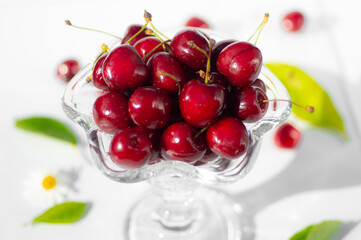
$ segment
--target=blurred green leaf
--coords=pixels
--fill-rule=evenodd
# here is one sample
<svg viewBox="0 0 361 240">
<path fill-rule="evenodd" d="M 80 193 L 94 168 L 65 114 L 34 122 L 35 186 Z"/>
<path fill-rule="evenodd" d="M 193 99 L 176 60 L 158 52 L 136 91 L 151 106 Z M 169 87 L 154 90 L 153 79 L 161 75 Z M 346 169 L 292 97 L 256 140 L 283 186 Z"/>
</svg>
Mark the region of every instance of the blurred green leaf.
<svg viewBox="0 0 361 240">
<path fill-rule="evenodd" d="M 298 107 L 293 107 L 292 112 L 298 117 L 310 123 L 315 126 L 331 129 L 340 134 L 345 138 L 347 138 L 347 134 L 345 130 L 343 121 L 340 115 L 335 108 L 331 99 L 325 90 L 311 77 L 306 73 L 297 67 L 282 63 L 269 63 L 265 65 L 279 78 L 279 79 L 285 86 L 288 91 L 292 101 L 302 105 L 309 105 L 314 107 L 315 111 L 311 114 L 303 109 Z"/>
<path fill-rule="evenodd" d="M 309 226 L 292 236 L 289 240 L 305 240 L 310 231 L 314 226 L 315 225 L 311 225 Z"/>
<path fill-rule="evenodd" d="M 302 230 L 291 237 L 289 240 L 332 240 L 336 238 L 340 231 L 342 225 L 342 221 L 325 221 L 315 225 L 311 225 Z"/>
<path fill-rule="evenodd" d="M 65 202 L 60 204 L 59 204 L 52 207 L 47 210 L 43 213 L 32 220 L 32 223 L 50 223 L 57 224 L 61 223 L 63 224 L 68 223 L 72 223 L 77 221 L 83 217 L 87 211 L 88 205 L 87 203 L 77 202 Z"/>
<path fill-rule="evenodd" d="M 66 125 L 59 121 L 51 118 L 45 117 L 28 117 L 30 118 L 18 119 L 16 121 L 16 127 L 21 129 L 40 134 L 55 138 L 64 141 L 68 142 L 76 146 L 77 140 L 75 135 Z"/>
<path fill-rule="evenodd" d="M 316 225 L 312 228 L 307 236 L 306 240 L 331 240 L 336 238 L 340 231 L 342 225 L 342 221 L 325 221 Z"/>
</svg>

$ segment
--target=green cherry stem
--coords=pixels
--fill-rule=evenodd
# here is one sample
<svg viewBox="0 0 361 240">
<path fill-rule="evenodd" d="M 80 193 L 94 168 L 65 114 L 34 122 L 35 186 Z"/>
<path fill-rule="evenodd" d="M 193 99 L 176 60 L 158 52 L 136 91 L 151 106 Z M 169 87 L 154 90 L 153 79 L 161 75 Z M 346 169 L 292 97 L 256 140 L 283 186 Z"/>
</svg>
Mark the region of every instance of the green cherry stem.
<svg viewBox="0 0 361 240">
<path fill-rule="evenodd" d="M 99 58 L 105 53 L 108 52 L 110 52 L 110 50 L 106 44 L 102 44 L 101 47 L 102 51 L 97 57 L 93 63 L 92 68 L 93 71 L 94 69 L 94 67 Z M 91 75 L 90 78 L 91 80 Z"/>
<path fill-rule="evenodd" d="M 168 40 L 170 40 L 170 38 L 169 38 L 163 34 L 159 31 L 158 30 L 154 25 L 152 22 L 152 15 L 148 12 L 145 10 L 144 11 L 144 18 L 147 23 L 149 23 L 156 33 L 157 33 L 163 37 Z"/>
<path fill-rule="evenodd" d="M 208 54 L 202 49 L 197 46 L 193 41 L 188 41 L 187 44 L 189 47 L 194 48 L 201 52 L 208 58 Z"/>
<path fill-rule="evenodd" d="M 147 21 L 142 28 L 135 34 L 130 38 L 127 40 L 125 44 L 127 44 L 137 36 L 144 31 L 145 28 L 147 27 L 148 23 Z"/>
<path fill-rule="evenodd" d="M 142 58 L 143 61 L 150 55 L 159 47 L 165 44 L 166 43 L 172 41 L 170 40 L 165 40 L 167 41 L 163 41 L 155 47 Z"/>
<path fill-rule="evenodd" d="M 205 84 L 209 84 L 208 83 L 210 79 L 211 62 L 211 57 L 212 49 L 215 43 L 216 42 L 212 39 L 210 39 L 209 50 L 207 60 L 206 73 L 205 80 Z"/>
<path fill-rule="evenodd" d="M 160 36 L 150 29 L 146 29 L 145 32 L 145 34 L 153 36 L 157 38 L 161 41 L 164 51 L 166 51 L 166 48 L 163 40 Z"/>
<path fill-rule="evenodd" d="M 65 20 L 65 23 L 69 26 L 71 26 L 78 29 L 93 31 L 105 34 L 116 38 L 120 40 L 121 40 L 123 39 L 115 35 L 111 34 L 110 33 L 95 29 L 87 28 L 74 25 L 69 21 L 71 20 Z"/>
<path fill-rule="evenodd" d="M 314 108 L 314 107 L 307 105 L 305 106 L 301 105 L 289 100 L 279 99 L 272 99 L 268 100 L 264 100 L 260 102 L 276 102 L 278 101 L 289 102 L 298 107 L 305 109 L 307 112 L 312 113 L 313 113 L 315 109 Z"/>
<path fill-rule="evenodd" d="M 204 132 L 210 127 L 208 126 L 203 128 L 197 133 L 196 134 L 194 137 L 194 139 L 196 139 Z"/>
<path fill-rule="evenodd" d="M 171 39 L 167 37 L 159 31 L 157 29 L 152 22 L 152 15 L 148 12 L 145 10 L 144 11 L 144 18 L 147 23 L 149 23 L 154 30 L 156 32 L 163 37 L 168 40 L 169 40 Z"/>
<path fill-rule="evenodd" d="M 255 45 L 256 45 L 261 32 L 262 32 L 263 29 L 265 25 L 268 21 L 269 15 L 267 12 L 264 16 L 264 18 L 262 22 L 256 30 L 252 35 L 247 41 L 249 41 L 254 37 L 257 32 L 258 32 L 257 39 L 256 37 Z M 260 31 L 257 30 L 261 29 L 260 30 Z"/>
<path fill-rule="evenodd" d="M 180 95 L 181 87 L 179 82 L 176 77 L 170 74 L 163 71 L 159 71 L 155 74 L 159 77 L 163 75 L 166 76 L 167 76 L 173 79 L 176 83 L 178 87 L 178 95 Z"/>
</svg>

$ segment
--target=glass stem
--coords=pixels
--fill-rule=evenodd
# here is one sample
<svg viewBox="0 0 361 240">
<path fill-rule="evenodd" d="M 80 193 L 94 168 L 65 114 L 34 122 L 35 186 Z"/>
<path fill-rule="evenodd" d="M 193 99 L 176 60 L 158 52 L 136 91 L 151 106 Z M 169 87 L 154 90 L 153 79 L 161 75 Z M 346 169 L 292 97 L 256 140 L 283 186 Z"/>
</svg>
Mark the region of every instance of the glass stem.
<svg viewBox="0 0 361 240">
<path fill-rule="evenodd" d="M 153 178 L 150 182 L 154 187 L 157 194 L 160 198 L 160 203 L 156 209 L 154 209 L 154 218 L 162 224 L 165 228 L 176 231 L 183 231 L 191 226 L 194 221 L 198 218 L 199 212 L 199 206 L 193 194 L 200 185 L 192 176 L 192 169 L 187 169 L 190 167 L 185 164 L 184 169 L 177 167 L 163 168 L 158 176 Z"/>
</svg>

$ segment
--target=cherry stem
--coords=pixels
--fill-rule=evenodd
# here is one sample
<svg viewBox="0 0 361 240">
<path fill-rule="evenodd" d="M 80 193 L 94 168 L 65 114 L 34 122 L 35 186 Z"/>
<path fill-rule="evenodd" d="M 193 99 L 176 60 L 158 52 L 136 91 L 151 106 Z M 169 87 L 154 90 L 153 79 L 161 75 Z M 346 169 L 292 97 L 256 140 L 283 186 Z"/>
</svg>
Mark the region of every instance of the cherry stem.
<svg viewBox="0 0 361 240">
<path fill-rule="evenodd" d="M 198 75 L 199 73 L 199 75 L 201 78 L 205 79 L 206 73 L 202 70 L 200 70 L 196 72 Z"/>
<path fill-rule="evenodd" d="M 145 32 L 145 34 L 153 36 L 159 39 L 162 43 L 164 42 L 162 38 L 157 34 L 150 29 L 146 29 Z M 166 50 L 165 44 L 162 45 L 164 50 L 165 52 Z"/>
<path fill-rule="evenodd" d="M 101 47 L 102 51 L 97 57 L 93 63 L 92 68 L 93 71 L 94 69 L 94 67 L 99 58 L 104 54 L 104 53 L 109 52 L 111 51 L 106 44 L 102 44 Z"/>
<path fill-rule="evenodd" d="M 181 89 L 180 84 L 176 77 L 170 74 L 163 71 L 158 71 L 156 75 L 158 76 L 158 77 L 163 75 L 171 78 L 175 81 L 178 87 L 178 95 L 180 95 L 180 93 Z"/>
<path fill-rule="evenodd" d="M 172 41 L 170 40 L 165 40 L 167 41 L 163 41 L 155 47 L 142 58 L 143 61 L 148 57 L 159 47 L 165 44 L 166 43 Z"/>
<path fill-rule="evenodd" d="M 278 101 L 289 102 L 293 104 L 298 107 L 305 109 L 307 112 L 312 113 L 314 112 L 314 107 L 307 105 L 305 106 L 301 105 L 289 100 L 279 99 L 273 99 L 269 100 L 264 100 L 260 102 L 271 102 Z"/>
<path fill-rule="evenodd" d="M 90 75 L 86 78 L 86 83 L 90 83 L 92 80 L 92 74 Z"/>
<path fill-rule="evenodd" d="M 268 21 L 269 15 L 267 12 L 264 16 L 264 18 L 262 22 L 256 30 L 252 35 L 247 41 L 250 41 L 254 36 L 258 31 L 257 39 L 256 37 L 255 45 L 256 45 L 261 32 L 262 32 L 263 29 L 265 25 Z M 261 29 L 260 30 L 260 31 L 257 30 Z"/>
<path fill-rule="evenodd" d="M 202 128 L 194 137 L 194 139 L 196 139 L 204 132 L 210 127 L 209 126 Z"/>
<path fill-rule="evenodd" d="M 108 52 L 110 52 L 110 50 L 106 44 L 102 44 L 101 47 L 101 48 L 103 52 L 103 53 Z"/>
<path fill-rule="evenodd" d="M 212 39 L 210 39 L 209 50 L 207 60 L 206 73 L 205 80 L 205 84 L 209 84 L 208 83 L 210 79 L 211 62 L 211 57 L 212 49 L 215 43 L 216 42 Z"/>
<path fill-rule="evenodd" d="M 125 44 L 127 44 L 137 36 L 144 31 L 145 28 L 147 27 L 148 23 L 147 21 L 144 26 L 135 34 L 129 39 L 127 40 Z"/>
<path fill-rule="evenodd" d="M 74 25 L 69 21 L 71 20 L 65 20 L 65 23 L 69 26 L 71 26 L 78 29 L 93 31 L 105 34 L 116 38 L 120 40 L 121 40 L 123 39 L 115 35 L 111 34 L 110 33 L 95 29 L 87 28 Z"/>
<path fill-rule="evenodd" d="M 208 54 L 202 49 L 197 46 L 193 41 L 188 41 L 187 44 L 189 47 L 194 48 L 201 52 L 202 53 L 208 58 Z"/>
<path fill-rule="evenodd" d="M 171 39 L 167 37 L 159 31 L 157 29 L 153 24 L 152 21 L 152 15 L 148 12 L 145 10 L 144 11 L 144 18 L 147 23 L 150 23 L 151 26 L 154 30 L 156 32 L 163 37 L 168 40 L 169 40 Z"/>
</svg>

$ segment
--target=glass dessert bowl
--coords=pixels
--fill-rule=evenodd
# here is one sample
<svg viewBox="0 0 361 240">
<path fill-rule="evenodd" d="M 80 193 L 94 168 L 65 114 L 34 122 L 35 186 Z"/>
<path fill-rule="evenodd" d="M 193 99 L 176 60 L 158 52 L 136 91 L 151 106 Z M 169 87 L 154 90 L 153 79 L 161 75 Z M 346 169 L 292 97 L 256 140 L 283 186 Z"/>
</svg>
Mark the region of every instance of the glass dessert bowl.
<svg viewBox="0 0 361 240">
<path fill-rule="evenodd" d="M 92 156 L 95 164 L 104 175 L 115 181 L 126 183 L 133 183 L 147 180 L 153 187 L 154 191 L 136 203 L 129 213 L 125 227 L 126 239 L 136 240 L 141 239 L 170 239 L 174 240 L 181 239 L 193 240 L 200 239 L 214 239 L 231 240 L 242 239 L 242 218 L 240 205 L 236 204 L 223 194 L 203 187 L 202 185 L 219 185 L 232 183 L 243 177 L 250 171 L 256 160 L 262 140 L 262 136 L 267 132 L 285 121 L 291 112 L 291 103 L 282 101 L 276 102 L 270 102 L 266 115 L 260 120 L 251 124 L 245 124 L 249 134 L 249 146 L 246 152 L 239 158 L 230 160 L 219 157 L 208 163 L 197 167 L 181 161 L 162 160 L 154 164 L 149 164 L 137 169 L 122 169 L 110 159 L 108 151 L 112 136 L 101 131 L 94 122 L 92 114 L 92 106 L 100 91 L 89 82 L 88 77 L 92 72 L 93 60 L 70 81 L 65 90 L 62 100 L 62 107 L 67 116 L 83 128 L 86 134 Z M 269 100 L 276 99 L 290 100 L 287 91 L 280 81 L 263 65 L 259 78 L 267 85 L 267 96 Z M 215 40 L 225 39 L 216 32 L 206 31 Z M 118 46 L 120 42 L 116 42 L 111 48 Z"/>
</svg>

